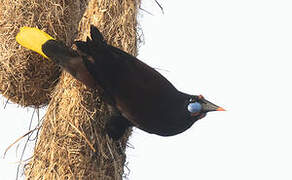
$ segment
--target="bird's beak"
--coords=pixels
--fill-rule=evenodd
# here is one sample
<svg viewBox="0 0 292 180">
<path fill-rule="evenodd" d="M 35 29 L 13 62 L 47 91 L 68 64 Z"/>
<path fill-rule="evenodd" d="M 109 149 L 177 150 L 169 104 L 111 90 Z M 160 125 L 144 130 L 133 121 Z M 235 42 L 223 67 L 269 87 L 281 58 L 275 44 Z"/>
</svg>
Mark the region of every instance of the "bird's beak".
<svg viewBox="0 0 292 180">
<path fill-rule="evenodd" d="M 43 31 L 42 31 L 37 28 L 25 27 L 21 27 L 19 32 L 16 37 L 16 41 L 21 45 L 40 54 L 41 55 L 46 58 L 48 58 L 44 53 L 42 50 L 42 45 L 46 43 L 49 40 L 55 40 L 52 37 Z"/>
<path fill-rule="evenodd" d="M 200 105 L 201 103 L 202 107 L 202 111 L 204 112 L 217 111 L 224 111 L 226 110 L 221 107 L 214 104 L 210 102 L 205 99 L 201 99 Z"/>
</svg>

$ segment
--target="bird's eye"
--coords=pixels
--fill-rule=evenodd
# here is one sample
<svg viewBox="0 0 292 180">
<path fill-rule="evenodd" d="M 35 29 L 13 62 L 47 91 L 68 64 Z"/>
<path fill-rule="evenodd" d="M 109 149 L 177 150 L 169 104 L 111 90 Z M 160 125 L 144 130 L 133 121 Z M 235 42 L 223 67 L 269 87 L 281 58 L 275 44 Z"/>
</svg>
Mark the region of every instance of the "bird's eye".
<svg viewBox="0 0 292 180">
<path fill-rule="evenodd" d="M 200 103 L 196 102 L 192 103 L 189 103 L 187 107 L 188 111 L 192 113 L 200 112 L 202 108 L 202 105 Z"/>
</svg>

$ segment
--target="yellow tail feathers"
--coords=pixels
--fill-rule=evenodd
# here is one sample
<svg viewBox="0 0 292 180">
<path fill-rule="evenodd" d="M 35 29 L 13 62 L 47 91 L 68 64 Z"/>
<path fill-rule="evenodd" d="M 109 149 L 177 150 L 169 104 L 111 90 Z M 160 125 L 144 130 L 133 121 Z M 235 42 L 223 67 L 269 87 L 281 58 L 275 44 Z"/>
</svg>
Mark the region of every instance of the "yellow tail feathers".
<svg viewBox="0 0 292 180">
<path fill-rule="evenodd" d="M 40 54 L 41 55 L 46 58 L 48 58 L 42 51 L 42 46 L 46 41 L 54 39 L 49 35 L 43 31 L 42 31 L 37 28 L 25 27 L 21 27 L 19 32 L 16 37 L 16 41 L 21 45 Z"/>
</svg>

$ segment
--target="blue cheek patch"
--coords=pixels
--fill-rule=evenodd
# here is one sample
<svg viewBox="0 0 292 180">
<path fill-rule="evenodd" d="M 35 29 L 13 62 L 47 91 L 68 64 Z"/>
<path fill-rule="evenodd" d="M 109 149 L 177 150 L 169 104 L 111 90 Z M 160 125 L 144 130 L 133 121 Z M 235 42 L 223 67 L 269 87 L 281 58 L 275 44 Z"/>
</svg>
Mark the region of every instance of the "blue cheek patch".
<svg viewBox="0 0 292 180">
<path fill-rule="evenodd" d="M 193 102 L 195 103 L 190 103 L 187 107 L 188 111 L 192 113 L 200 112 L 202 108 L 201 104 L 197 102 Z"/>
</svg>

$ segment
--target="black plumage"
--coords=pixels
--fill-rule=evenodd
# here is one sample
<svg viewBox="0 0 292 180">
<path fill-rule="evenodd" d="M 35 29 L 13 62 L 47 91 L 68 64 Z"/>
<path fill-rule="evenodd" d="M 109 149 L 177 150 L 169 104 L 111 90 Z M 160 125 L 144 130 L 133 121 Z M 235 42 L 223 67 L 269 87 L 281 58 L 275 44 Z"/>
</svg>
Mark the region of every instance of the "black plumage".
<svg viewBox="0 0 292 180">
<path fill-rule="evenodd" d="M 91 39 L 88 38 L 86 42 L 80 41 L 75 42 L 77 47 L 77 51 L 72 50 L 59 41 L 51 40 L 47 41 L 42 47 L 44 54 L 57 63 L 79 80 L 88 86 L 94 88 L 101 88 L 104 92 L 105 102 L 109 104 L 115 113 L 107 121 L 106 130 L 110 137 L 118 140 L 129 126 L 135 126 L 147 132 L 163 136 L 169 136 L 178 134 L 191 127 L 193 123 L 202 118 L 210 111 L 223 110 L 223 109 L 209 102 L 201 96 L 191 95 L 180 92 L 164 77 L 154 69 L 139 60 L 135 57 L 121 50 L 106 43 L 102 35 L 96 27 L 91 26 Z"/>
</svg>

